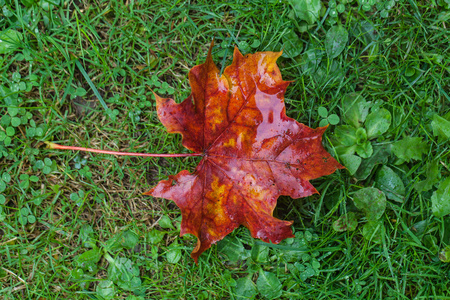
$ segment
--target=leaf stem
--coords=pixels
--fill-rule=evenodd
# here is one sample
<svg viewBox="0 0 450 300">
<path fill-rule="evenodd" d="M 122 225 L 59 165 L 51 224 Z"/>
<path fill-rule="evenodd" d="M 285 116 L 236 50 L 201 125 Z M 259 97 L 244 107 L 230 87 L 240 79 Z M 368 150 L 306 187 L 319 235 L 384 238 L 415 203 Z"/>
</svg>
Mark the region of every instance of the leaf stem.
<svg viewBox="0 0 450 300">
<path fill-rule="evenodd" d="M 47 147 L 51 149 L 68 150 L 91 152 L 98 153 L 115 155 L 124 156 L 131 156 L 154 157 L 186 157 L 199 156 L 203 156 L 203 153 L 197 153 L 175 154 L 164 154 L 144 153 L 122 152 L 117 151 L 103 150 L 89 148 L 70 146 L 66 146 L 46 141 Z"/>
</svg>

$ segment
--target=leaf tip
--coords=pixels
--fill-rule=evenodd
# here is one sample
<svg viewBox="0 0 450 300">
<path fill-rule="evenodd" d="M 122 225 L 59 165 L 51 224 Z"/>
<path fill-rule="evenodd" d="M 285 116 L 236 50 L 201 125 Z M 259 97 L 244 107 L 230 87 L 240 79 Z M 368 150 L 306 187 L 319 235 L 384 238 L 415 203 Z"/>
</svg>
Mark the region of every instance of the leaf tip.
<svg viewBox="0 0 450 300">
<path fill-rule="evenodd" d="M 214 46 L 214 38 L 213 38 L 210 45 L 207 55 L 207 57 L 205 63 L 210 63 L 214 64 L 212 57 L 212 50 Z"/>
<path fill-rule="evenodd" d="M 205 250 L 200 250 L 201 246 L 201 242 L 199 238 L 197 239 L 197 243 L 195 247 L 191 253 L 191 256 L 194 260 L 196 264 L 197 266 L 198 264 L 198 259 L 201 254 Z"/>
<path fill-rule="evenodd" d="M 319 129 L 323 129 L 324 132 L 327 128 L 328 128 L 330 124 L 328 123 L 327 125 L 320 127 L 316 128 Z"/>
<path fill-rule="evenodd" d="M 152 89 L 150 89 L 154 96 L 156 101 L 158 102 L 158 101 L 162 99 L 162 97 L 160 97 L 157 93 L 156 95 L 156 91 L 155 93 Z"/>
</svg>

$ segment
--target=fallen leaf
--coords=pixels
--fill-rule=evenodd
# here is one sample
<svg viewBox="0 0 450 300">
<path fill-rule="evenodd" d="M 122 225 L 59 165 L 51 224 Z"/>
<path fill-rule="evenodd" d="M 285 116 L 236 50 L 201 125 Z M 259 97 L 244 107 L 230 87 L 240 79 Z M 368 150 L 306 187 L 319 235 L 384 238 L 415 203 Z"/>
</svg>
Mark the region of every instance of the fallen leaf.
<svg viewBox="0 0 450 300">
<path fill-rule="evenodd" d="M 340 216 L 337 220 L 333 222 L 333 229 L 338 232 L 351 231 L 355 231 L 358 224 L 356 217 L 356 216 L 354 212 L 350 212 Z"/>
<path fill-rule="evenodd" d="M 206 61 L 190 70 L 189 79 L 193 93 L 179 105 L 173 99 L 156 96 L 158 117 L 169 132 L 182 134 L 182 143 L 187 149 L 204 154 L 193 174 L 186 170 L 159 182 L 155 187 L 144 194 L 173 200 L 182 211 L 181 234 L 192 234 L 198 238 L 197 244 L 191 255 L 196 262 L 201 253 L 241 225 L 247 226 L 253 237 L 275 244 L 286 238 L 294 237 L 291 227 L 293 221 L 285 221 L 274 218 L 273 213 L 278 197 L 284 195 L 294 198 L 305 197 L 318 192 L 308 181 L 332 173 L 338 168 L 343 168 L 320 144 L 326 127 L 312 129 L 285 115 L 284 94 L 289 82 L 283 81 L 276 63 L 282 52 L 261 52 L 244 56 L 235 47 L 233 63 L 221 74 L 211 58 L 211 46 Z"/>
<path fill-rule="evenodd" d="M 357 208 L 365 212 L 366 218 L 370 221 L 375 221 L 381 218 L 386 208 L 386 197 L 384 193 L 378 189 L 371 187 L 363 188 L 359 190 L 355 193 L 353 197 L 354 203 Z"/>
<path fill-rule="evenodd" d="M 421 181 L 415 183 L 413 186 L 418 192 L 428 191 L 428 190 L 432 189 L 435 184 L 438 183 L 441 177 L 441 174 L 439 170 L 439 161 L 437 160 L 433 160 L 435 161 L 431 161 L 427 162 L 425 173 L 425 179 Z"/>
<path fill-rule="evenodd" d="M 295 13 L 300 20 L 304 20 L 305 21 L 309 24 L 313 24 L 319 19 L 320 15 L 321 5 L 321 1 L 319 0 L 289 0 L 289 1 L 292 6 Z"/>
<path fill-rule="evenodd" d="M 422 141 L 422 138 L 418 137 L 412 137 L 408 136 L 394 143 L 392 149 L 393 153 L 402 161 L 410 162 L 412 159 L 417 160 L 421 160 L 422 156 L 426 153 L 429 147 L 426 142 Z"/>
<path fill-rule="evenodd" d="M 336 25 L 331 27 L 327 32 L 325 41 L 325 45 L 326 51 L 331 60 L 332 59 L 338 57 L 343 50 L 344 50 L 346 45 L 348 41 L 348 33 L 344 26 L 340 25 Z"/>
<path fill-rule="evenodd" d="M 375 181 L 376 182 L 375 186 L 385 193 L 386 197 L 392 200 L 402 203 L 405 197 L 405 187 L 403 182 L 399 175 L 390 168 L 384 165 L 376 172 Z"/>
</svg>

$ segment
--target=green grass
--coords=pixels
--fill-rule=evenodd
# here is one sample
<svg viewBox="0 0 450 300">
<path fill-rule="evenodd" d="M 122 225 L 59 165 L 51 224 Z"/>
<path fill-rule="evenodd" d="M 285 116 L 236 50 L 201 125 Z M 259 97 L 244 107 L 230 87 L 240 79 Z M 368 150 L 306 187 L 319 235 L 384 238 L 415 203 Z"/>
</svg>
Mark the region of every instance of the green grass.
<svg viewBox="0 0 450 300">
<path fill-rule="evenodd" d="M 432 212 L 432 197 L 444 179 L 450 177 L 450 144 L 432 125 L 435 115 L 450 121 L 450 84 L 449 7 L 442 1 L 392 1 L 393 7 L 387 8 L 379 3 L 368 7 L 356 1 L 344 5 L 345 11 L 334 16 L 333 5 L 323 0 L 323 15 L 307 30 L 287 1 L 232 1 L 214 4 L 210 1 L 78 1 L 46 7 L 46 1 L 0 1 L 0 32 L 12 29 L 21 33 L 22 39 L 17 48 L 0 53 L 0 174 L 4 186 L 0 188 L 0 299 L 242 299 L 243 287 L 256 291 L 257 300 L 281 287 L 281 299 L 450 299 L 450 264 L 440 260 L 438 254 L 450 244 L 450 215 L 436 217 Z M 280 58 L 277 62 L 285 80 L 293 80 L 285 95 L 287 115 L 315 129 L 323 118 L 317 113 L 320 106 L 341 117 L 339 125 L 345 124 L 342 98 L 350 92 L 360 92 L 366 99 L 388 110 L 393 118 L 389 129 L 370 143 L 391 146 L 407 137 L 419 137 L 426 146 L 423 154 L 404 163 L 392 152 L 362 180 L 358 180 L 345 169 L 312 182 L 321 194 L 302 199 L 280 198 L 275 214 L 279 219 L 294 220 L 295 238 L 274 246 L 253 239 L 246 228 L 239 228 L 201 256 L 197 266 L 189 256 L 197 241 L 191 236 L 179 237 L 180 210 L 170 201 L 140 195 L 159 181 L 182 170 L 193 171 L 200 158 L 137 158 L 108 156 L 46 149 L 44 141 L 91 148 L 152 153 L 186 153 L 179 135 L 168 134 L 157 118 L 151 89 L 180 101 L 190 94 L 187 71 L 204 60 L 212 39 L 216 41 L 212 56 L 221 69 L 231 62 L 233 46 L 237 43 L 243 53 L 286 50 L 290 40 L 300 55 Z M 353 203 L 355 192 L 365 187 L 376 186 L 382 164 L 396 172 L 405 187 L 403 203 L 387 199 L 386 209 L 378 222 L 385 233 L 376 232 L 372 241 L 362 234 L 368 218 Z M 330 61 L 326 53 L 326 33 L 333 24 L 341 24 L 350 34 L 342 53 Z M 355 231 L 335 232 L 331 224 L 347 212 L 355 212 L 359 224 Z M 338 158 L 334 136 L 337 126 L 329 126 L 324 141 L 327 149 Z M 366 38 L 355 30 L 363 22 L 371 23 L 375 30 L 373 37 Z M 435 174 L 437 178 L 427 191 L 418 191 L 413 185 Z M 322 57 L 318 66 L 304 54 L 309 51 Z M 426 172 L 432 162 L 436 162 L 434 171 Z M 292 31 L 298 38 L 287 39 Z M 100 95 L 108 109 L 99 100 Z"/>
</svg>

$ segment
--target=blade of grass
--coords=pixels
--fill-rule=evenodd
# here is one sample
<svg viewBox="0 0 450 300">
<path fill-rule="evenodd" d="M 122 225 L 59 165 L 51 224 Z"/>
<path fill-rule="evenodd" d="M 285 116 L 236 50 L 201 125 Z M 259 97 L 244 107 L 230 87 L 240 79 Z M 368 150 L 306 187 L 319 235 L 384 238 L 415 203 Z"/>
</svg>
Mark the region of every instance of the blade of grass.
<svg viewBox="0 0 450 300">
<path fill-rule="evenodd" d="M 107 114 L 108 114 L 112 121 L 115 121 L 116 119 L 115 115 L 112 112 L 107 106 L 105 102 L 88 75 L 81 64 L 78 60 L 74 60 L 76 65 L 79 69 L 83 76 L 86 80 L 97 98 L 100 102 L 102 106 L 105 110 Z"/>
</svg>

